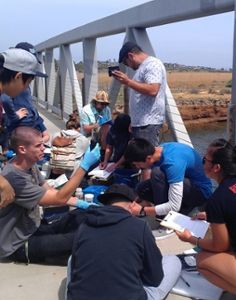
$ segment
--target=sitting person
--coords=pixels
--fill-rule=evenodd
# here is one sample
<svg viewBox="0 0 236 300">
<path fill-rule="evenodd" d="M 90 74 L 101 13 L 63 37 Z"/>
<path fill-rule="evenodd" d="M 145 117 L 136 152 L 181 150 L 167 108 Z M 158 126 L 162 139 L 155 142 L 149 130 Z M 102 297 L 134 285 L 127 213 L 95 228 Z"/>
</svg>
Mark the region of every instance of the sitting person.
<svg viewBox="0 0 236 300">
<path fill-rule="evenodd" d="M 101 207 L 91 206 L 88 210 L 85 217 L 85 221 L 80 227 L 77 233 L 72 253 L 70 278 L 68 278 L 68 285 L 67 300 L 73 300 L 78 299 L 78 294 L 80 300 L 94 299 L 98 300 L 111 299 L 115 300 L 128 299 L 164 299 L 177 280 L 181 270 L 181 264 L 179 259 L 173 255 L 162 256 L 160 251 L 156 244 L 150 228 L 147 221 L 134 217 L 130 212 L 134 202 L 135 195 L 133 190 L 125 185 L 117 184 L 113 184 L 102 194 L 98 196 L 99 202 L 105 205 Z"/>
<path fill-rule="evenodd" d="M 15 157 L 8 161 L 2 172 L 2 176 L 11 183 L 15 193 L 15 201 L 0 209 L 0 226 L 1 230 L 0 239 L 0 258 L 11 257 L 18 262 L 27 263 L 31 262 L 36 263 L 45 261 L 45 259 L 53 257 L 59 257 L 65 255 L 70 255 L 75 236 L 79 226 L 83 222 L 84 216 L 84 210 L 80 209 L 75 209 L 63 214 L 57 221 L 50 224 L 45 224 L 41 223 L 39 206 L 47 206 L 52 205 L 57 206 L 66 205 L 81 206 L 81 200 L 71 196 L 75 191 L 91 164 L 99 160 L 100 154 L 98 145 L 90 152 L 88 149 L 83 160 L 76 172 L 64 186 L 59 190 L 52 188 L 46 183 L 37 166 L 36 162 L 43 159 L 45 149 L 41 133 L 36 129 L 31 127 L 23 126 L 15 129 L 12 134 L 10 142 L 12 147 L 16 153 Z"/>
<path fill-rule="evenodd" d="M 106 138 L 111 122 L 105 122 L 111 120 L 111 111 L 109 107 L 108 107 L 110 103 L 108 99 L 108 94 L 104 91 L 98 91 L 97 93 L 90 103 L 86 105 L 81 109 L 80 113 L 81 133 L 88 138 L 94 140 L 100 144 L 101 148 L 101 161 L 103 161 L 105 153 L 106 145 Z"/>
<path fill-rule="evenodd" d="M 2 95 L 3 108 L 4 108 L 6 115 L 5 125 L 7 132 L 8 139 L 10 139 L 11 134 L 13 130 L 17 127 L 22 126 L 29 126 L 37 128 L 42 134 L 44 143 L 48 142 L 50 138 L 48 131 L 43 122 L 44 121 L 39 115 L 37 109 L 34 107 L 32 98 L 29 87 L 23 91 L 18 95 L 16 97 L 12 98 L 5 94 Z M 33 45 L 26 43 L 18 43 L 15 48 L 18 49 L 22 49 L 31 53 L 35 56 L 39 64 L 42 64 Z"/>
<path fill-rule="evenodd" d="M 106 145 L 107 143 L 105 154 L 104 161 L 100 163 L 99 167 L 101 168 L 99 169 L 104 169 L 108 172 L 112 171 L 125 163 L 125 160 L 123 155 L 127 146 L 129 142 L 133 137 L 132 133 L 131 132 L 131 119 L 129 115 L 127 114 L 120 114 L 115 118 L 114 123 L 109 130 L 107 134 L 106 141 Z M 107 167 L 109 160 L 113 154 L 113 150 L 114 150 L 113 161 L 114 163 L 108 167 Z M 126 166 L 126 168 L 130 167 L 131 166 Z"/>
<path fill-rule="evenodd" d="M 136 201 L 145 200 L 151 202 L 155 206 L 143 207 L 137 203 L 132 213 L 139 216 L 152 215 L 164 216 L 171 210 L 179 212 L 186 215 L 190 213 L 195 207 L 203 205 L 212 193 L 212 185 L 210 180 L 205 176 L 201 157 L 196 150 L 185 144 L 175 142 L 171 142 L 162 144 L 157 147 L 153 146 L 150 142 L 144 139 L 134 139 L 129 143 L 124 155 L 125 159 L 129 162 L 131 162 L 139 169 L 151 168 L 152 170 L 150 179 L 142 181 L 137 185 L 136 191 L 138 196 Z M 160 235 L 168 233 L 165 228 L 159 228 Z"/>
<path fill-rule="evenodd" d="M 235 197 L 236 189 L 236 147 L 232 145 L 224 139 L 215 139 L 209 146 L 203 159 L 204 169 L 206 176 L 215 180 L 219 185 L 207 201 L 206 206 L 206 212 L 199 213 L 195 218 L 198 219 L 206 219 L 210 224 L 212 234 L 212 238 L 208 239 L 201 239 L 192 235 L 187 228 L 183 233 L 176 232 L 180 240 L 194 244 L 202 249 L 197 255 L 197 269 L 202 276 L 215 285 L 235 295 L 236 293 L 236 284 L 235 280 L 236 272 L 236 207 Z"/>
<path fill-rule="evenodd" d="M 77 114 L 74 113 L 69 115 L 69 119 L 66 123 L 66 129 L 56 133 L 52 136 L 52 140 L 51 144 L 53 145 L 53 141 L 56 137 L 61 136 L 71 138 L 75 140 L 75 154 L 74 171 L 71 171 L 63 169 L 51 169 L 52 174 L 54 174 L 54 176 L 50 176 L 52 179 L 57 177 L 62 174 L 66 173 L 66 176 L 69 178 L 73 175 L 78 168 L 89 145 L 89 140 L 80 133 L 80 124 L 79 119 Z"/>
</svg>

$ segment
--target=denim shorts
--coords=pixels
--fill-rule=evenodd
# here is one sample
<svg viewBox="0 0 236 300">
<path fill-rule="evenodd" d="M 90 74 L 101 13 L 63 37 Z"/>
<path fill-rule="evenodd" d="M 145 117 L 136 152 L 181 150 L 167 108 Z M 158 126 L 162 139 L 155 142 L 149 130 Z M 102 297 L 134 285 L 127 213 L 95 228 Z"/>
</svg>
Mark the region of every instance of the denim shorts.
<svg viewBox="0 0 236 300">
<path fill-rule="evenodd" d="M 156 124 L 154 125 L 149 125 L 138 127 L 132 127 L 132 130 L 134 138 L 142 138 L 147 140 L 151 142 L 154 146 L 158 146 L 159 142 L 159 137 L 158 139 L 160 128 L 161 130 L 162 124 Z"/>
</svg>

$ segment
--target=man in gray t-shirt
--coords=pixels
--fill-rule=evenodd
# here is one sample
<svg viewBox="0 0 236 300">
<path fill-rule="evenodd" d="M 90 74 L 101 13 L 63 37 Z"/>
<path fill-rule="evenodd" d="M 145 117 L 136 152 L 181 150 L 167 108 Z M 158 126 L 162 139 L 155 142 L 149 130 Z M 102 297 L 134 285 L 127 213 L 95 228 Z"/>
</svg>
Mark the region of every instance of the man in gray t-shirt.
<svg viewBox="0 0 236 300">
<path fill-rule="evenodd" d="M 51 257 L 66 255 L 70 255 L 76 231 L 81 223 L 83 222 L 84 210 L 80 209 L 76 209 L 63 214 L 57 222 L 50 224 L 42 224 L 39 212 L 39 206 L 58 205 L 70 205 L 77 206 L 78 199 L 71 196 L 80 183 L 89 167 L 99 159 L 99 150 L 96 146 L 93 151 L 86 153 L 85 157 L 80 166 L 68 182 L 59 191 L 49 186 L 42 176 L 36 164 L 37 161 L 41 161 L 44 156 L 44 146 L 41 133 L 33 128 L 25 126 L 16 128 L 11 137 L 11 145 L 17 155 L 7 163 L 2 173 L 3 177 L 7 179 L 11 184 L 15 193 L 15 201 L 0 210 L 0 258 L 12 255 L 14 259 L 20 262 L 31 262 L 36 263 Z"/>
</svg>

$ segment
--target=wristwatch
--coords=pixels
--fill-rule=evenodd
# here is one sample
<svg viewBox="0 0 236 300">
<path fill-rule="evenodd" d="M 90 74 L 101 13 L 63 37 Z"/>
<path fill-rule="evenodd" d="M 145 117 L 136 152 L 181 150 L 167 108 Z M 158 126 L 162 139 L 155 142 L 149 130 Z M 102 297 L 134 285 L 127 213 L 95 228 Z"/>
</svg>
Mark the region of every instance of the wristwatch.
<svg viewBox="0 0 236 300">
<path fill-rule="evenodd" d="M 141 218 L 142 217 L 145 217 L 146 215 L 146 213 L 143 206 L 142 207 L 140 213 Z"/>
</svg>

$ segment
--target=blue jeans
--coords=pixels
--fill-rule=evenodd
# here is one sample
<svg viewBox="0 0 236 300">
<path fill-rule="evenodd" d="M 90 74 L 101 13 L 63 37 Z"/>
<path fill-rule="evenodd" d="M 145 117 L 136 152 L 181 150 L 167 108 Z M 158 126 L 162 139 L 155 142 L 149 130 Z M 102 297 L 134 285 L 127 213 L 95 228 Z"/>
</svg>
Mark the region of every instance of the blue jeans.
<svg viewBox="0 0 236 300">
<path fill-rule="evenodd" d="M 51 224 L 41 224 L 35 233 L 29 238 L 28 243 L 28 253 L 29 261 L 33 263 L 44 262 L 45 258 L 56 257 L 66 255 L 70 255 L 72 251 L 73 242 L 77 231 L 84 219 L 84 215 L 86 211 L 81 209 L 76 209 L 62 214 L 58 220 Z M 20 262 L 20 258 L 18 259 L 16 255 L 13 255 L 15 260 Z"/>
</svg>

